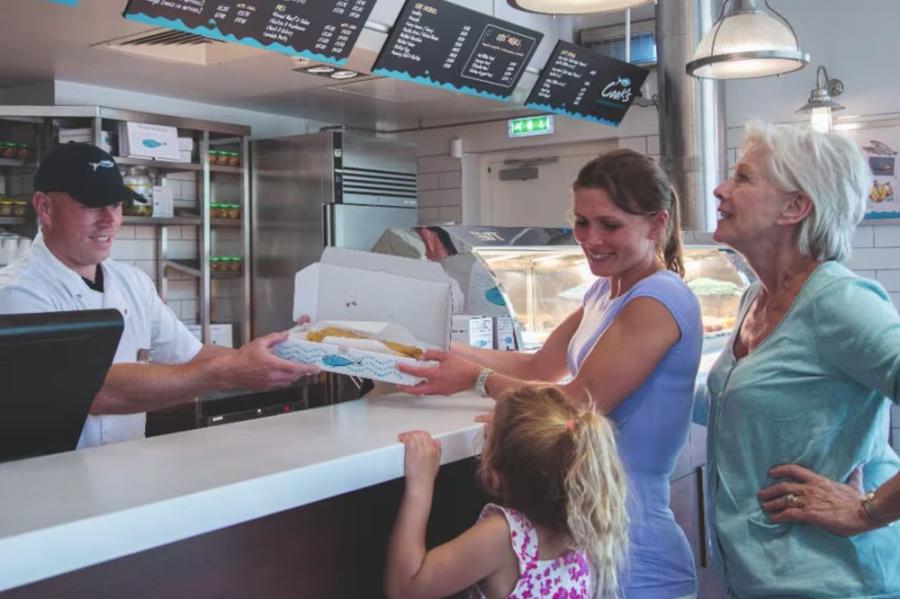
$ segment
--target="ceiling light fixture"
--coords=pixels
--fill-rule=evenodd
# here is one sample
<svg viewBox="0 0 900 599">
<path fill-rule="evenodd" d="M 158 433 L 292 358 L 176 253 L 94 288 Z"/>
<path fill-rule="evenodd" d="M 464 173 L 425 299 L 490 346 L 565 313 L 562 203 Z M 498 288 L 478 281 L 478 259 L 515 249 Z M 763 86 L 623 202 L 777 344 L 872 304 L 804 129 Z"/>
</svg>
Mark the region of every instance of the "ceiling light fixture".
<svg viewBox="0 0 900 599">
<path fill-rule="evenodd" d="M 334 67 L 326 65 L 314 65 L 302 69 L 305 73 L 320 75 L 329 75 L 337 70 Z"/>
<path fill-rule="evenodd" d="M 508 4 L 514 8 L 529 12 L 547 14 L 563 15 L 584 14 L 622 10 L 652 3 L 656 0 L 507 0 Z"/>
<path fill-rule="evenodd" d="M 348 70 L 339 70 L 329 74 L 332 79 L 344 80 L 356 77 L 360 74 L 356 71 Z"/>
<path fill-rule="evenodd" d="M 843 82 L 837 79 L 830 79 L 824 66 L 820 65 L 817 70 L 816 81 L 816 88 L 811 91 L 809 101 L 795 112 L 810 112 L 810 126 L 817 131 L 827 132 L 832 130 L 832 111 L 845 109 L 831 98 L 842 94 L 844 87 Z"/>
<path fill-rule="evenodd" d="M 705 35 L 697 47 L 692 60 L 686 64 L 686 72 L 694 77 L 717 79 L 737 79 L 773 76 L 795 71 L 809 63 L 809 55 L 800 49 L 797 35 L 787 20 L 770 6 L 768 0 L 725 0 L 718 20 Z"/>
</svg>

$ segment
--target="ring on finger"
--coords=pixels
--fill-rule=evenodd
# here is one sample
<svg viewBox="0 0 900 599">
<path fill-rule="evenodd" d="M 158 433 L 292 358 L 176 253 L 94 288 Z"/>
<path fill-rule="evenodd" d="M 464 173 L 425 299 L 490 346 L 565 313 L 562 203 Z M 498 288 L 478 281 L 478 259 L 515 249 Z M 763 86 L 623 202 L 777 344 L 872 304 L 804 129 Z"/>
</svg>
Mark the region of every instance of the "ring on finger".
<svg viewBox="0 0 900 599">
<path fill-rule="evenodd" d="M 796 503 L 797 498 L 793 493 L 789 493 L 784 496 L 786 507 L 793 507 Z"/>
</svg>

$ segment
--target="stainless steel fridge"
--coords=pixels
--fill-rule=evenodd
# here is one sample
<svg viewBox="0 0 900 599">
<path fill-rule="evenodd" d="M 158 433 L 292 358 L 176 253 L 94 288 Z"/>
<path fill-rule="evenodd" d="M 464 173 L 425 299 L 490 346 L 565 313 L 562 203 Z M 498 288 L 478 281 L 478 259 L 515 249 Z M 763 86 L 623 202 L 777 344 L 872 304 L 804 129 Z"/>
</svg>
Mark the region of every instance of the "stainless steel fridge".
<svg viewBox="0 0 900 599">
<path fill-rule="evenodd" d="M 336 130 L 312 134 L 254 141 L 252 145 L 252 251 L 253 337 L 291 326 L 294 275 L 299 270 L 318 260 L 324 247 L 333 246 L 369 250 L 386 229 L 394 227 L 413 227 L 417 222 L 417 169 L 414 145 Z"/>
</svg>

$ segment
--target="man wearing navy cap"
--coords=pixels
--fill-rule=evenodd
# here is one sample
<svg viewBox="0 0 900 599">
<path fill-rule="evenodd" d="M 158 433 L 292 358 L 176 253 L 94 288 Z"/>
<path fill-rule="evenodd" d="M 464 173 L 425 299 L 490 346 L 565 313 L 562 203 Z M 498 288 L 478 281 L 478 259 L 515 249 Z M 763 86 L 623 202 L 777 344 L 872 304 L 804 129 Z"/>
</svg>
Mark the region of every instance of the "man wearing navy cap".
<svg viewBox="0 0 900 599">
<path fill-rule="evenodd" d="M 268 334 L 236 350 L 200 344 L 159 297 L 150 278 L 142 270 L 108 259 L 114 238 L 122 223 L 122 203 L 145 200 L 124 185 L 119 169 L 110 154 L 93 145 L 71 143 L 54 148 L 42 161 L 35 176 L 33 203 L 41 228 L 30 250 L 0 272 L 0 313 L 24 313 L 109 308 L 118 309 L 123 315 L 125 326 L 113 364 L 95 400 L 79 441 L 79 448 L 144 437 L 145 411 L 188 401 L 204 392 L 232 388 L 263 389 L 284 386 L 317 369 L 276 358 L 268 349 L 286 338 L 287 332 Z"/>
</svg>

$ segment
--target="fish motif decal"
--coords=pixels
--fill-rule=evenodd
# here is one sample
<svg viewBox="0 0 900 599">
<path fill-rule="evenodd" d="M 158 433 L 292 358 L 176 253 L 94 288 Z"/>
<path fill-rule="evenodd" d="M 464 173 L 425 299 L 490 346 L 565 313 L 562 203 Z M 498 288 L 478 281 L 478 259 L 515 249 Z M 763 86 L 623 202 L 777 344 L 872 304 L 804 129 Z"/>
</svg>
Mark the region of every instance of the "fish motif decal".
<svg viewBox="0 0 900 599">
<path fill-rule="evenodd" d="M 321 358 L 322 363 L 328 366 L 336 368 L 337 367 L 343 367 L 351 365 L 356 363 L 356 362 L 345 357 L 335 354 L 328 354 Z"/>
<path fill-rule="evenodd" d="M 489 302 L 496 305 L 501 306 L 505 306 L 506 304 L 502 294 L 499 289 L 499 288 L 495 286 L 485 291 L 485 299 Z"/>
<path fill-rule="evenodd" d="M 148 148 L 155 148 L 166 145 L 164 142 L 160 142 L 156 140 L 152 139 L 144 139 L 141 144 Z"/>
</svg>

